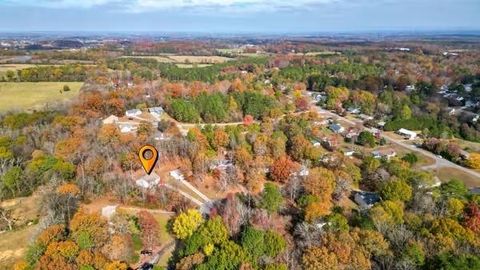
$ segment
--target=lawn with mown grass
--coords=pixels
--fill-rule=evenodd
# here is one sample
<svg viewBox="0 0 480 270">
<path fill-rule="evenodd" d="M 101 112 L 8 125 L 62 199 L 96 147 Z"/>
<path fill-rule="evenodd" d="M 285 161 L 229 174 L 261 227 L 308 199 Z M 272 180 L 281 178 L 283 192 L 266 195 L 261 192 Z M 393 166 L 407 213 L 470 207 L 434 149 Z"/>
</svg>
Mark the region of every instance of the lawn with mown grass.
<svg viewBox="0 0 480 270">
<path fill-rule="evenodd" d="M 83 84 L 82 82 L 2 82 L 0 85 L 0 112 L 4 112 L 12 110 L 29 110 L 40 109 L 46 105 L 54 103 L 68 100 L 78 95 L 79 91 Z M 63 88 L 66 84 L 70 89 L 70 91 L 64 92 Z"/>
</svg>

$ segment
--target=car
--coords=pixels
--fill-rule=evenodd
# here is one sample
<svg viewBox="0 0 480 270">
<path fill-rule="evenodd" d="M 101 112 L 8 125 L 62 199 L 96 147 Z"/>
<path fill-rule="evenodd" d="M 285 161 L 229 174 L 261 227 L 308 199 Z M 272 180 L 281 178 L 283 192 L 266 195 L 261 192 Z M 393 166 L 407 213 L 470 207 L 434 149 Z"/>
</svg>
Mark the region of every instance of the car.
<svg viewBox="0 0 480 270">
<path fill-rule="evenodd" d="M 442 159 L 444 158 L 440 155 L 436 155 L 437 158 Z"/>
<path fill-rule="evenodd" d="M 143 255 L 151 255 L 154 253 L 150 250 L 142 250 L 141 253 Z"/>
</svg>

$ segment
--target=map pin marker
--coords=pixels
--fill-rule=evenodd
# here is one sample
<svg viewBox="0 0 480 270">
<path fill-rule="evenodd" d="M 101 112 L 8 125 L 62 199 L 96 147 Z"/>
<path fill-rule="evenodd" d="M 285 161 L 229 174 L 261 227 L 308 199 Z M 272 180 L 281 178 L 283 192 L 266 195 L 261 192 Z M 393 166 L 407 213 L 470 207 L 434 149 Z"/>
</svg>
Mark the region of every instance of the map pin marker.
<svg viewBox="0 0 480 270">
<path fill-rule="evenodd" d="M 153 146 L 149 145 L 145 145 L 140 149 L 138 154 L 141 162 L 144 169 L 147 174 L 151 174 L 152 171 L 158 159 L 158 153 L 157 149 Z"/>
</svg>

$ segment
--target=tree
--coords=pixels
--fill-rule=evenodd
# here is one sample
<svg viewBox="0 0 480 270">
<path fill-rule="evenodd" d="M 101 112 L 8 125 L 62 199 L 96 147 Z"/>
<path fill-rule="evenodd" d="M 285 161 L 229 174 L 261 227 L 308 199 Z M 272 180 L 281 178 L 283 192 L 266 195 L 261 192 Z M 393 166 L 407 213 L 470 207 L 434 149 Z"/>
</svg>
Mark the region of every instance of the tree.
<svg viewBox="0 0 480 270">
<path fill-rule="evenodd" d="M 259 206 L 262 208 L 266 209 L 270 214 L 277 212 L 280 208 L 283 202 L 283 198 L 281 193 L 278 187 L 274 184 L 270 183 L 266 183 L 263 191 L 261 197 Z"/>
<path fill-rule="evenodd" d="M 329 170 L 324 168 L 319 167 L 317 168 L 311 169 L 308 175 L 305 180 L 304 186 L 306 192 L 315 196 L 321 198 L 321 200 L 330 200 L 333 193 L 335 189 L 335 176 L 333 172 Z"/>
<path fill-rule="evenodd" d="M 467 161 L 467 165 L 471 168 L 476 169 L 480 169 L 480 153 L 471 153 Z"/>
<path fill-rule="evenodd" d="M 305 219 L 309 222 L 311 222 L 318 218 L 328 215 L 331 211 L 331 209 L 333 205 L 330 199 L 324 199 L 326 200 L 309 202 L 305 209 Z"/>
<path fill-rule="evenodd" d="M 406 154 L 402 157 L 402 161 L 403 160 L 407 162 L 411 165 L 413 165 L 418 162 L 418 158 L 416 154 L 412 152 Z"/>
<path fill-rule="evenodd" d="M 370 214 L 372 219 L 377 226 L 390 225 L 400 224 L 403 223 L 404 208 L 404 204 L 400 201 L 390 201 L 386 200 L 379 204 L 377 204 L 371 209 Z"/>
<path fill-rule="evenodd" d="M 472 202 L 470 204 L 469 203 L 465 209 L 464 222 L 464 223 L 466 227 L 475 232 L 478 233 L 480 232 L 480 208 L 476 203 Z"/>
<path fill-rule="evenodd" d="M 449 197 L 464 198 L 467 194 L 468 193 L 468 189 L 465 184 L 461 181 L 456 179 L 453 179 L 449 181 L 445 183 L 444 183 L 440 186 L 440 190 L 443 195 L 447 197 Z"/>
<path fill-rule="evenodd" d="M 412 188 L 403 180 L 394 180 L 392 181 L 386 182 L 381 188 L 380 193 L 383 199 L 386 200 L 390 200 L 409 201 L 412 197 Z"/>
<path fill-rule="evenodd" d="M 371 133 L 367 131 L 362 131 L 359 135 L 357 139 L 357 143 L 364 146 L 368 146 L 371 148 L 375 147 L 376 145 L 376 140 L 372 133 Z"/>
<path fill-rule="evenodd" d="M 406 105 L 403 105 L 400 112 L 398 117 L 403 120 L 407 120 L 411 118 L 412 116 L 412 112 L 408 105 L 404 104 Z"/>
<path fill-rule="evenodd" d="M 289 178 L 297 168 L 299 166 L 295 162 L 291 160 L 289 156 L 285 155 L 281 155 L 277 160 L 275 160 L 271 168 L 270 172 L 270 176 L 273 180 L 278 182 L 283 183 L 287 182 Z"/>
<path fill-rule="evenodd" d="M 142 241 L 144 249 L 148 249 L 151 250 L 159 244 L 159 238 L 158 240 L 159 232 L 159 226 L 157 221 L 152 214 L 146 211 L 140 211 L 137 216 L 138 216 L 138 222 L 140 226 L 141 232 Z"/>
<path fill-rule="evenodd" d="M 176 236 L 180 239 L 185 239 L 192 235 L 200 225 L 204 221 L 199 211 L 194 209 L 190 209 L 185 212 L 180 213 L 174 220 L 172 229 Z"/>
<path fill-rule="evenodd" d="M 306 250 L 302 257 L 302 264 L 304 269 L 309 270 L 323 270 L 338 269 L 338 261 L 337 257 L 335 253 L 329 252 L 327 248 L 323 247 L 311 247 Z"/>
<path fill-rule="evenodd" d="M 326 107 L 331 110 L 334 109 L 341 108 L 343 104 L 342 103 L 347 100 L 348 100 L 349 96 L 349 91 L 347 88 L 343 87 L 332 87 L 330 86 L 326 88 L 327 98 L 326 103 Z"/>
</svg>

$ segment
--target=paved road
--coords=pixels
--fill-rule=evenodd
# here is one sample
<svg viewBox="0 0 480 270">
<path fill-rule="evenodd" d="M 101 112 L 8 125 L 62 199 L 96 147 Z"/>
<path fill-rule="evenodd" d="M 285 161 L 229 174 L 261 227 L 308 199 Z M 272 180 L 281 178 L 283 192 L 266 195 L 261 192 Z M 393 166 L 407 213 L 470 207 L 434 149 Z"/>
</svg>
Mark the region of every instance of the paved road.
<svg viewBox="0 0 480 270">
<path fill-rule="evenodd" d="M 387 141 L 408 149 L 414 152 L 420 153 L 431 158 L 435 160 L 435 164 L 427 166 L 421 168 L 426 170 L 430 169 L 434 169 L 442 167 L 448 167 L 457 169 L 480 179 L 480 173 L 467 168 L 461 166 L 445 159 L 439 157 L 432 153 L 420 148 L 418 148 L 401 140 L 391 137 L 386 134 L 382 133 L 381 136 Z M 321 114 L 330 116 L 352 125 L 363 125 L 362 120 L 357 119 L 353 120 L 343 117 L 327 110 L 321 108 L 313 103 L 314 108 Z M 370 131 L 372 129 L 367 128 L 365 128 Z"/>
</svg>

